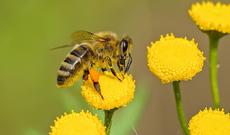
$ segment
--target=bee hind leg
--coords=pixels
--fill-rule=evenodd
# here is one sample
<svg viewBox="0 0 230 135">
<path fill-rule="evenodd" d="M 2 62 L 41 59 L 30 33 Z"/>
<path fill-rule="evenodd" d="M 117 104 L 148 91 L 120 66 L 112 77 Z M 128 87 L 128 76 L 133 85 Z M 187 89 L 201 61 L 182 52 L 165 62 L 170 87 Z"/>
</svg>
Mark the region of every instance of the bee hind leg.
<svg viewBox="0 0 230 135">
<path fill-rule="evenodd" d="M 83 75 L 83 80 L 86 80 L 84 81 L 88 80 L 89 70 L 87 69 L 85 69 Z"/>
<path fill-rule="evenodd" d="M 101 97 L 103 99 L 104 99 L 103 94 L 102 96 L 100 87 L 99 82 L 92 82 L 94 83 L 94 87 Z"/>
<path fill-rule="evenodd" d="M 93 83 L 95 89 L 101 97 L 103 99 L 104 99 L 103 94 L 102 96 L 100 86 L 98 80 L 93 79 L 91 75 L 91 79 Z M 83 78 L 84 80 L 88 80 L 88 76 L 89 74 L 92 75 L 92 72 L 89 71 L 89 69 L 85 69 L 87 70 L 84 70 Z"/>
</svg>

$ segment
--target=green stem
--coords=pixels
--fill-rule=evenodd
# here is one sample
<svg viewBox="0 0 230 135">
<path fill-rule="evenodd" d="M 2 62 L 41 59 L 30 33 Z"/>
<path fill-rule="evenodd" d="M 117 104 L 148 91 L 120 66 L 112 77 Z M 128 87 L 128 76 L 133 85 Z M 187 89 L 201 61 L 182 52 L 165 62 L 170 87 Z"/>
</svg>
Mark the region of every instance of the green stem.
<svg viewBox="0 0 230 135">
<path fill-rule="evenodd" d="M 209 62 L 210 64 L 209 68 L 210 78 L 212 93 L 214 105 L 215 108 L 219 108 L 220 106 L 220 99 L 219 94 L 218 83 L 217 66 L 217 58 L 218 54 L 217 56 L 218 43 L 220 38 L 218 37 L 212 36 L 212 34 L 209 34 L 209 48 L 210 46 L 209 55 Z"/>
<path fill-rule="evenodd" d="M 106 135 L 110 135 L 110 131 L 112 123 L 112 121 L 113 113 L 114 113 L 116 109 L 111 109 L 113 110 L 104 110 L 105 115 L 104 124 L 106 127 Z"/>
<path fill-rule="evenodd" d="M 185 135 L 189 135 L 189 132 L 186 119 L 185 120 L 185 115 L 184 113 L 182 101 L 181 97 L 179 81 L 174 81 L 173 84 L 174 93 L 176 102 L 177 113 L 180 123 L 181 126 L 183 130 Z"/>
</svg>

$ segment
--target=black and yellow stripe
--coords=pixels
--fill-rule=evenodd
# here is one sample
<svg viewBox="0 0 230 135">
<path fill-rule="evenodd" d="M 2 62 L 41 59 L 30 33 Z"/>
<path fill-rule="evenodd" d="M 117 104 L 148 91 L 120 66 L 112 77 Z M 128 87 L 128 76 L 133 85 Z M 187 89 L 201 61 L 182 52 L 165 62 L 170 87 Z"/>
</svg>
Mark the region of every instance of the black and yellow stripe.
<svg viewBox="0 0 230 135">
<path fill-rule="evenodd" d="M 86 45 L 78 45 L 77 47 L 70 52 L 62 63 L 58 71 L 57 81 L 57 85 L 61 87 L 68 87 L 72 85 L 73 85 L 73 83 L 79 79 L 80 79 L 80 75 L 81 77 L 84 70 L 84 68 L 83 68 L 90 56 L 91 57 L 93 55 L 91 49 Z"/>
</svg>

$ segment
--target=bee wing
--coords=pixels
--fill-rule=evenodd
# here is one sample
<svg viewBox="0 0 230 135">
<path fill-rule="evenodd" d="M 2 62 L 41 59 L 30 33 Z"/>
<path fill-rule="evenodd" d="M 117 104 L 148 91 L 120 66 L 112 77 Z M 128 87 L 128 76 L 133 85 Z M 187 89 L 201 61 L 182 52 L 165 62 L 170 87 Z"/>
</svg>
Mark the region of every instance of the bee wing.
<svg viewBox="0 0 230 135">
<path fill-rule="evenodd" d="M 72 37 L 73 41 L 73 43 L 80 43 L 86 41 L 95 41 L 104 42 L 108 41 L 108 39 L 98 36 L 93 33 L 86 31 L 76 31 L 78 32 L 74 32 L 71 37 Z"/>
<path fill-rule="evenodd" d="M 90 41 L 94 41 L 105 42 L 109 40 L 109 39 L 104 38 L 87 31 L 76 31 L 78 32 L 74 32 L 71 36 L 73 40 L 73 42 L 72 43 L 68 45 L 64 45 L 52 48 L 49 50 L 55 50 L 63 48 L 72 47 L 83 42 Z"/>
<path fill-rule="evenodd" d="M 55 47 L 50 49 L 51 51 L 63 48 L 72 47 L 75 45 L 63 45 L 61 46 Z"/>
</svg>

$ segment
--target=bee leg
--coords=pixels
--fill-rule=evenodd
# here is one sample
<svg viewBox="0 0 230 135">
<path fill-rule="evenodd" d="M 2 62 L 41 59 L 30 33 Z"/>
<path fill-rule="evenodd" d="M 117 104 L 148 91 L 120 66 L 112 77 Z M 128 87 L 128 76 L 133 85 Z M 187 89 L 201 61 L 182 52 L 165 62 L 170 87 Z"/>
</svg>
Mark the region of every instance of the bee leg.
<svg viewBox="0 0 230 135">
<path fill-rule="evenodd" d="M 124 70 L 125 63 L 125 59 L 124 56 L 120 56 L 117 62 L 117 67 L 118 65 L 119 70 L 123 72 Z"/>
<path fill-rule="evenodd" d="M 113 75 L 117 77 L 117 79 L 121 81 L 121 80 L 117 75 L 114 69 L 112 68 L 110 68 L 110 72 L 111 71 Z M 101 68 L 102 72 L 104 72 L 108 70 L 105 68 Z"/>
<path fill-rule="evenodd" d="M 104 99 L 103 95 L 101 93 L 99 82 L 92 82 L 94 83 L 94 87 L 101 97 L 103 99 Z"/>
<path fill-rule="evenodd" d="M 83 76 L 83 80 L 86 80 L 84 81 L 88 80 L 89 71 L 90 70 L 86 69 L 85 68 Z"/>
<path fill-rule="evenodd" d="M 113 75 L 117 77 L 116 78 L 120 81 L 122 81 L 117 75 L 114 69 L 111 67 L 110 69 Z"/>
<path fill-rule="evenodd" d="M 102 99 L 104 99 L 103 96 L 102 97 L 101 90 L 100 90 L 100 85 L 99 85 L 98 78 L 97 79 L 95 77 L 94 78 L 92 73 L 93 69 L 91 69 L 89 70 L 89 69 L 85 70 L 84 75 L 83 75 L 83 79 L 85 74 L 85 73 L 87 74 L 87 78 L 88 78 L 88 76 L 90 74 L 91 77 L 91 80 L 92 80 L 95 89 L 101 97 Z M 94 73 L 95 74 L 95 73 Z M 95 75 L 94 76 L 95 76 Z"/>
<path fill-rule="evenodd" d="M 129 52 L 128 60 L 127 64 L 125 68 L 125 73 L 127 73 L 130 68 L 131 64 L 132 64 L 132 60 L 133 60 L 130 53 Z"/>
<path fill-rule="evenodd" d="M 110 70 L 114 76 L 116 76 L 117 79 L 121 81 L 121 80 L 118 76 L 116 72 L 113 67 L 111 58 L 110 57 L 106 57 L 104 58 L 110 68 Z"/>
<path fill-rule="evenodd" d="M 101 68 L 102 73 L 103 72 L 107 71 L 107 69 L 105 68 Z"/>
<path fill-rule="evenodd" d="M 118 60 L 117 63 L 118 69 L 121 71 L 123 71 L 123 67 L 120 63 L 120 60 Z"/>
</svg>

